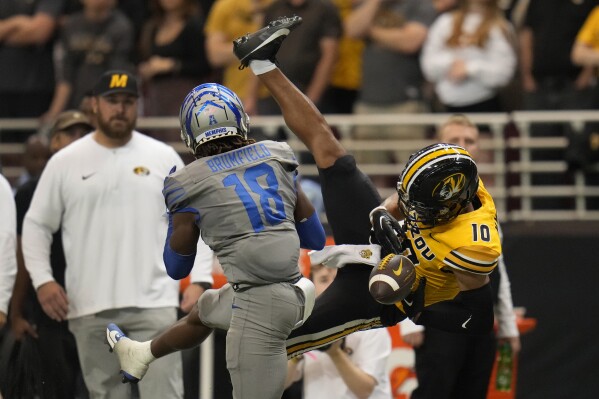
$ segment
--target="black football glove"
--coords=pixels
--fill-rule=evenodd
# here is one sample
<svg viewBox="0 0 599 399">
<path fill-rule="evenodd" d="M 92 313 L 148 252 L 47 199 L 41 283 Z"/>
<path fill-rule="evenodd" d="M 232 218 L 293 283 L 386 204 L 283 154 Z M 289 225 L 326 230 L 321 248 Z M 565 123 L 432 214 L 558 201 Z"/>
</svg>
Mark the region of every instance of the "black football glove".
<svg viewBox="0 0 599 399">
<path fill-rule="evenodd" d="M 402 243 L 405 237 L 403 229 L 399 223 L 387 210 L 382 207 L 380 207 L 373 210 L 370 215 L 372 225 L 371 238 L 371 243 L 376 243 L 380 245 L 382 249 L 381 258 L 389 254 L 399 254 L 403 252 Z M 374 241 L 372 238 L 374 235 Z"/>
<path fill-rule="evenodd" d="M 424 309 L 425 297 L 426 277 L 420 277 L 418 288 L 415 291 L 410 293 L 402 302 L 404 312 L 410 319 L 416 323 L 421 313 Z"/>
</svg>

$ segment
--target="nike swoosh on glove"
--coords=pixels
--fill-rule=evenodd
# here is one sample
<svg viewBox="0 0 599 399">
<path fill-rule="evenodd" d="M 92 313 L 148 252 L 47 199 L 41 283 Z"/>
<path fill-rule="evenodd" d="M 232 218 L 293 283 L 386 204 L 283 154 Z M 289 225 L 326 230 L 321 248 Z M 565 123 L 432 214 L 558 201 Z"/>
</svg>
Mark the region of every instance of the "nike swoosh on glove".
<svg viewBox="0 0 599 399">
<path fill-rule="evenodd" d="M 379 244 L 382 249 L 381 258 L 389 254 L 400 254 L 404 251 L 402 243 L 405 238 L 405 234 L 399 222 L 383 207 L 378 207 L 373 210 L 370 215 L 370 219 L 372 224 L 371 239 L 371 243 Z M 374 235 L 374 240 L 377 242 L 373 242 L 372 235 Z"/>
</svg>

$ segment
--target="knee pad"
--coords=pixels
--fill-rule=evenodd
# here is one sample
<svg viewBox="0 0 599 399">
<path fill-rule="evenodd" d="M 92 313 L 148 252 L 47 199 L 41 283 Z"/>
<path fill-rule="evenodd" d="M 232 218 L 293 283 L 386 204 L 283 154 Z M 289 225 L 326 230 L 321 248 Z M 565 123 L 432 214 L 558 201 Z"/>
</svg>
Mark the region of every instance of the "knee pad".
<svg viewBox="0 0 599 399">
<path fill-rule="evenodd" d="M 226 283 L 224 286 L 217 290 L 211 289 L 204 292 L 198 301 L 199 317 L 203 324 L 211 328 L 216 328 L 224 330 L 228 330 L 231 318 L 232 311 L 231 308 L 232 304 L 233 290 L 230 284 Z"/>
</svg>

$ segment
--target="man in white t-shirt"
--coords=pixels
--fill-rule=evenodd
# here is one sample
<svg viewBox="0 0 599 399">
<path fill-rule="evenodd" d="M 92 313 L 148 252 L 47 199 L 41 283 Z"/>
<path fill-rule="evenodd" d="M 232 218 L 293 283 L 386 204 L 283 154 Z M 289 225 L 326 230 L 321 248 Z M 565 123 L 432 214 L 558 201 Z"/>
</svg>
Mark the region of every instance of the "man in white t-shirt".
<svg viewBox="0 0 599 399">
<path fill-rule="evenodd" d="M 45 313 L 54 320 L 69 320 L 69 328 L 75 337 L 83 374 L 91 398 L 131 398 L 130 386 L 120 383 L 117 359 L 106 350 L 104 330 L 106 324 L 115 321 L 131 336 L 141 340 L 148 340 L 176 321 L 179 290 L 179 283 L 167 275 L 162 256 L 167 229 L 166 209 L 161 192 L 164 180 L 173 166 L 182 167 L 183 162 L 173 148 L 134 130 L 137 118 L 138 92 L 136 77 L 125 71 L 108 71 L 96 82 L 92 103 L 93 111 L 97 117 L 97 129 L 66 147 L 51 158 L 43 172 L 24 221 L 22 241 L 26 267 Z M 181 356 L 173 355 L 159 360 L 162 364 L 149 372 L 155 374 L 138 385 L 141 398 L 181 398 L 183 394 Z M 61 227 L 66 263 L 65 290 L 54 280 L 49 260 L 51 235 Z M 212 252 L 202 244 L 192 275 L 192 281 L 211 284 Z M 195 291 L 192 304 L 206 288 L 193 284 L 190 289 Z"/>
<path fill-rule="evenodd" d="M 288 361 L 288 373 L 286 383 L 286 387 L 303 378 L 303 398 L 308 399 L 326 399 L 330 398 L 343 399 L 367 398 L 372 399 L 391 399 L 391 389 L 387 367 L 387 360 L 391 352 L 391 339 L 386 328 L 376 329 L 356 332 L 347 336 L 344 340 L 337 340 L 329 346 L 305 353 Z M 316 265 L 311 268 L 311 278 L 314 283 L 316 295 L 324 291 L 334 280 L 337 270 L 320 265 Z"/>
</svg>

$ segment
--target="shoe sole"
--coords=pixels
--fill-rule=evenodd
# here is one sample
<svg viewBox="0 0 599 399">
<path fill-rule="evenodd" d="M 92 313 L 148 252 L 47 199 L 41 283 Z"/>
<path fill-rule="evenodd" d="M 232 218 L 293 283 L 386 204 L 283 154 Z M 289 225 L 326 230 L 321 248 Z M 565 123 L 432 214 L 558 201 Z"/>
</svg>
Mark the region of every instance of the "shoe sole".
<svg viewBox="0 0 599 399">
<path fill-rule="evenodd" d="M 260 45 L 253 50 L 240 60 L 240 61 L 244 61 L 246 59 L 251 55 L 263 47 L 267 45 L 276 39 L 282 36 L 286 36 L 290 34 L 290 29 L 288 28 L 281 28 L 274 33 L 268 38 Z"/>
<path fill-rule="evenodd" d="M 109 351 L 113 353 L 115 345 L 118 341 L 124 338 L 127 338 L 125 334 L 113 323 L 111 323 L 107 326 L 106 333 L 106 340 L 110 348 Z M 121 369 L 120 372 L 123 377 L 122 383 L 136 383 L 141 380 L 135 377 L 125 371 Z"/>
</svg>

